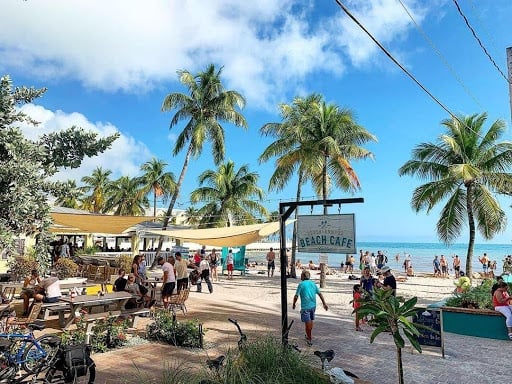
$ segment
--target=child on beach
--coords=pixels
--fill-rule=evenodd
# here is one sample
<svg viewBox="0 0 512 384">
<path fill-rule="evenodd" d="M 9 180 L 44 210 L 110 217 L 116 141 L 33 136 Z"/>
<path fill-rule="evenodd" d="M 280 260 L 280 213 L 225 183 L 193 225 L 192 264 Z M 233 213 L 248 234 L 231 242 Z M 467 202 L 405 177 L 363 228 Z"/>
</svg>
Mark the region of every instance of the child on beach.
<svg viewBox="0 0 512 384">
<path fill-rule="evenodd" d="M 362 331 L 362 329 L 360 326 L 360 317 L 357 311 L 361 304 L 360 301 L 362 298 L 361 285 L 356 283 L 353 287 L 353 298 L 352 302 L 354 310 L 355 316 L 355 327 L 356 331 Z"/>
</svg>

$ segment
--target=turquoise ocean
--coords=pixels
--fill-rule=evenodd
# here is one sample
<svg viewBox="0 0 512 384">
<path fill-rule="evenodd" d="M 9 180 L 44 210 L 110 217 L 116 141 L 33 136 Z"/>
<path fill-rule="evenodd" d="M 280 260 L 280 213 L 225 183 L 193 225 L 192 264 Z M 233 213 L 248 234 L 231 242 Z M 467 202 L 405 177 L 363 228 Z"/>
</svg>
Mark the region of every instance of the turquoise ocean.
<svg viewBox="0 0 512 384">
<path fill-rule="evenodd" d="M 388 266 L 396 270 L 403 270 L 402 264 L 406 255 L 410 253 L 413 267 L 416 272 L 433 272 L 432 262 L 435 255 L 439 256 L 444 255 L 448 260 L 451 269 L 452 264 L 452 257 L 458 254 L 461 260 L 462 270 L 466 267 L 467 244 L 454 244 L 450 246 L 446 246 L 440 243 L 373 242 L 358 242 L 356 248 L 360 250 L 372 252 L 376 254 L 379 249 L 388 257 Z M 512 254 L 512 244 L 508 245 L 504 244 L 475 244 L 472 263 L 473 271 L 478 272 L 482 272 L 482 266 L 477 259 L 485 253 L 492 260 L 497 261 L 497 275 L 502 272 L 503 261 L 507 255 Z M 346 254 L 328 254 L 328 266 L 339 268 L 340 264 L 345 262 Z M 296 258 L 306 265 L 311 259 L 314 263 L 318 263 L 319 255 L 298 252 Z M 251 262 L 263 262 L 265 259 L 265 252 L 251 251 L 246 253 L 246 257 Z M 359 262 L 359 256 L 356 254 L 356 261 Z M 395 260 L 398 254 L 398 261 Z"/>
</svg>

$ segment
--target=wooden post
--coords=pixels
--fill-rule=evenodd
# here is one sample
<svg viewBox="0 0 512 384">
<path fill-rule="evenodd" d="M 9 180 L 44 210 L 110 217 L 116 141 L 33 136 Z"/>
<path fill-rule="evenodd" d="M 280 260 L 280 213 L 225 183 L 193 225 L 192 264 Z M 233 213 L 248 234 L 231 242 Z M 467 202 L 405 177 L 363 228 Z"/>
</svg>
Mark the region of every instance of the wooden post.
<svg viewBox="0 0 512 384">
<path fill-rule="evenodd" d="M 325 263 L 320 263 L 320 288 L 325 288 L 326 273 L 325 269 Z"/>
</svg>

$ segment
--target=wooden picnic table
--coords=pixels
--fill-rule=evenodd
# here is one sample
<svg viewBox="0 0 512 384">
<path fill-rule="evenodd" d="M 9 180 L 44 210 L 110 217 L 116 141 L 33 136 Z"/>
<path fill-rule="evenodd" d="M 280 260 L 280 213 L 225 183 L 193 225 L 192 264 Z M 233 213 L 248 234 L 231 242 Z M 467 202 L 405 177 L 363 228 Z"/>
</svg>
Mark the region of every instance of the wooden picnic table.
<svg viewBox="0 0 512 384">
<path fill-rule="evenodd" d="M 76 320 L 80 318 L 80 311 L 85 307 L 108 306 L 112 304 L 116 304 L 116 310 L 119 311 L 123 310 L 126 303 L 129 299 L 133 297 L 130 293 L 122 291 L 123 292 L 117 292 L 107 293 L 102 296 L 83 295 L 77 296 L 73 298 L 69 297 L 61 297 L 60 302 L 66 303 L 69 305 L 70 313 L 67 319 L 61 325 L 63 329 L 68 329 Z M 103 315 L 107 317 L 111 311 L 105 311 L 94 315 L 96 317 Z"/>
</svg>

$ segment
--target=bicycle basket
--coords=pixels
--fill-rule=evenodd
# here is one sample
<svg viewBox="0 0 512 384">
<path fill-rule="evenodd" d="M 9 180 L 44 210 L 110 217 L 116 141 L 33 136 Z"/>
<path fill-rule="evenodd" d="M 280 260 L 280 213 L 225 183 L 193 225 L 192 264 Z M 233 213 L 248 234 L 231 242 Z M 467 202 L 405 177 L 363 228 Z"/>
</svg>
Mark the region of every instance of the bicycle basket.
<svg viewBox="0 0 512 384">
<path fill-rule="evenodd" d="M 66 379 L 71 379 L 77 377 L 86 376 L 89 365 L 90 360 L 89 351 L 88 347 L 84 344 L 79 344 L 77 345 L 67 345 L 61 346 L 62 356 L 63 370 L 62 370 Z"/>
</svg>

